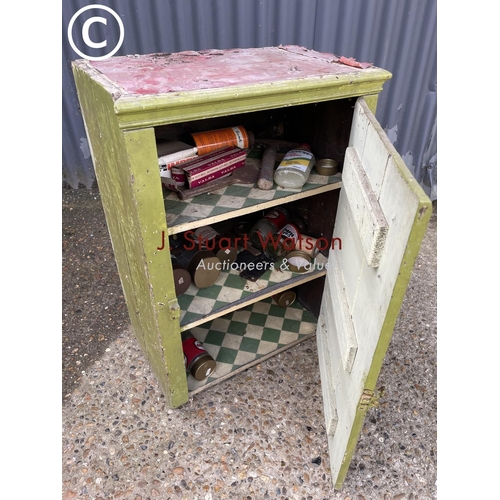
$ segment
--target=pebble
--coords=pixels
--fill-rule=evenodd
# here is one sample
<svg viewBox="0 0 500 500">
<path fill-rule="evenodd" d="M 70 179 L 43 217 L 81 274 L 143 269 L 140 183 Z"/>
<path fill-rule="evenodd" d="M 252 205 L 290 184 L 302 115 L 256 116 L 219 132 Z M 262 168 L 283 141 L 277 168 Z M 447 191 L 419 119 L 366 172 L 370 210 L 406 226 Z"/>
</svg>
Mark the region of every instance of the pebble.
<svg viewBox="0 0 500 500">
<path fill-rule="evenodd" d="M 182 467 L 176 467 L 171 471 L 175 474 L 179 475 L 184 473 L 184 468 Z"/>
</svg>

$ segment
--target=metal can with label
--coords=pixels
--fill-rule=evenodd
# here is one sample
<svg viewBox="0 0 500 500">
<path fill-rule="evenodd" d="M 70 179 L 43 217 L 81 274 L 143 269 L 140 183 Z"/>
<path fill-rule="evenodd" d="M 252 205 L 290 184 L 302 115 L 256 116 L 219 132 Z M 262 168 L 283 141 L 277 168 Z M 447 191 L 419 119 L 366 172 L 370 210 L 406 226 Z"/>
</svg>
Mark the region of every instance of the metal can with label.
<svg viewBox="0 0 500 500">
<path fill-rule="evenodd" d="M 294 250 L 297 242 L 300 238 L 300 233 L 298 227 L 294 224 L 288 223 L 275 235 L 268 239 L 267 243 L 264 249 L 264 253 L 270 258 L 274 259 L 278 259 L 284 256 L 288 253 Z"/>
<path fill-rule="evenodd" d="M 186 371 L 190 373 L 197 380 L 203 380 L 209 377 L 216 370 L 216 362 L 208 352 L 204 348 L 202 343 L 194 337 L 190 331 L 181 332 L 182 346 L 184 354 L 184 359 Z"/>
<path fill-rule="evenodd" d="M 252 228 L 250 232 L 250 239 L 253 244 L 259 248 L 264 247 L 270 236 L 277 232 L 285 226 L 290 218 L 290 216 L 287 210 L 281 207 L 276 207 L 265 213 L 263 218 L 258 221 Z"/>
<path fill-rule="evenodd" d="M 203 132 L 197 132 L 191 134 L 197 148 L 197 151 L 199 156 L 231 146 L 238 147 L 242 149 L 247 149 L 253 146 L 254 138 L 252 132 L 248 131 L 242 126 L 237 126 Z"/>
</svg>

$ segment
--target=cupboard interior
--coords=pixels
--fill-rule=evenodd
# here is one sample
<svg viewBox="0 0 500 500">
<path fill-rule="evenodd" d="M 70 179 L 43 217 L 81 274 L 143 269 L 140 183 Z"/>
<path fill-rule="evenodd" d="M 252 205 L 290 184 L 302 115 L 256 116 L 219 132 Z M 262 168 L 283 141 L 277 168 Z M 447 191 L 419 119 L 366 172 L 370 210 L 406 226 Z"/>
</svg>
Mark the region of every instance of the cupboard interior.
<svg viewBox="0 0 500 500">
<path fill-rule="evenodd" d="M 257 144 L 259 139 L 274 139 L 309 144 L 316 158 L 331 158 L 337 161 L 342 165 L 346 148 L 348 144 L 355 101 L 354 97 L 345 99 L 271 109 L 235 115 L 231 115 L 160 126 L 155 128 L 156 141 L 180 140 L 188 144 L 195 145 L 190 134 L 193 133 L 240 125 L 253 132 Z"/>
<path fill-rule="evenodd" d="M 317 159 L 330 158 L 339 161 L 339 169 L 341 173 L 345 152 L 349 141 L 355 98 L 272 109 L 254 112 L 165 125 L 155 129 L 156 141 L 179 140 L 194 145 L 190 133 L 241 125 L 254 134 L 257 149 L 264 149 L 258 145 L 259 139 L 272 139 L 309 144 Z M 285 206 L 293 216 L 300 216 L 308 226 L 307 235 L 330 242 L 332 237 L 340 190 L 336 189 L 283 204 L 277 200 L 276 206 Z M 324 274 L 292 288 L 297 294 L 296 303 L 318 319 L 325 279 Z M 266 210 L 250 210 L 244 215 L 233 219 L 229 213 L 227 219 L 210 225 L 222 234 L 226 234 L 234 224 L 242 220 L 254 222 L 260 219 Z M 223 309 L 220 316 L 207 314 L 207 325 L 220 324 L 239 311 L 233 307 L 230 314 L 225 315 Z M 211 383 L 192 380 L 189 388 L 192 393 Z M 198 321 L 193 330 L 196 336 L 196 328 L 200 336 L 205 325 L 203 321 Z M 254 307 L 243 301 L 240 307 L 244 310 Z M 320 251 L 328 259 L 329 247 Z M 228 378 L 231 372 L 218 377 L 218 381 Z M 286 289 L 290 287 L 285 281 L 280 289 Z M 262 302 L 272 302 L 268 296 Z M 210 336 L 212 332 L 206 331 L 202 334 Z M 255 363 L 248 363 L 246 368 Z M 182 310 L 182 300 L 179 301 Z"/>
</svg>

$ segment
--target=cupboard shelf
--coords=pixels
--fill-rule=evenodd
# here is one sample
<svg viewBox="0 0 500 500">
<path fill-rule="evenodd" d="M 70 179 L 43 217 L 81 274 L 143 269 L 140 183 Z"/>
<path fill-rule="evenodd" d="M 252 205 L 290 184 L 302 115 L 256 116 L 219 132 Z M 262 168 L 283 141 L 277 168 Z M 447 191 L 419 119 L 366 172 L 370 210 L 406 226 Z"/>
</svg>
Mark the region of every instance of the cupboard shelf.
<svg viewBox="0 0 500 500">
<path fill-rule="evenodd" d="M 235 184 L 208 194 L 200 195 L 188 200 L 180 200 L 175 192 L 167 192 L 164 196 L 165 209 L 167 221 L 168 235 L 173 235 L 207 225 L 223 221 L 276 206 L 341 188 L 341 175 L 325 176 L 318 175 L 313 170 L 306 184 L 300 189 L 285 189 L 280 187 L 267 191 L 262 190 L 255 186 Z"/>
<path fill-rule="evenodd" d="M 204 347 L 217 362 L 217 368 L 209 378 L 198 382 L 190 374 L 188 378 L 188 389 L 190 393 L 194 394 L 214 384 L 222 381 L 234 375 L 307 339 L 315 334 L 317 320 L 315 316 L 296 302 L 285 308 L 276 305 L 270 297 L 248 305 L 243 308 L 213 320 L 193 329 L 192 334 L 203 343 Z"/>
<path fill-rule="evenodd" d="M 320 253 L 313 262 L 311 271 L 304 273 L 298 273 L 280 269 L 280 262 L 277 263 L 274 270 L 269 270 L 256 282 L 246 281 L 241 278 L 235 269 L 228 272 L 223 271 L 215 284 L 205 289 L 198 289 L 192 283 L 185 293 L 178 298 L 179 305 L 181 309 L 181 315 L 180 319 L 181 331 L 189 330 L 208 321 L 272 296 L 280 291 L 292 288 L 316 279 L 326 274 L 328 266 L 328 259 Z"/>
</svg>

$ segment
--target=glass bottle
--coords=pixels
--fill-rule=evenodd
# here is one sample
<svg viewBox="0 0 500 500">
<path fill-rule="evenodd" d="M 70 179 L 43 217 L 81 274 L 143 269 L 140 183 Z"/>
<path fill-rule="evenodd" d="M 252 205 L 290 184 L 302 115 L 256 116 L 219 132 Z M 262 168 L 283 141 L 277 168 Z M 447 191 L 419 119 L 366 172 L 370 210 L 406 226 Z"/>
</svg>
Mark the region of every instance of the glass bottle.
<svg viewBox="0 0 500 500">
<path fill-rule="evenodd" d="M 306 182 L 315 163 L 315 158 L 308 145 L 303 143 L 299 148 L 291 150 L 287 152 L 277 168 L 274 175 L 274 180 L 280 187 L 296 189 L 302 187 Z"/>
</svg>

